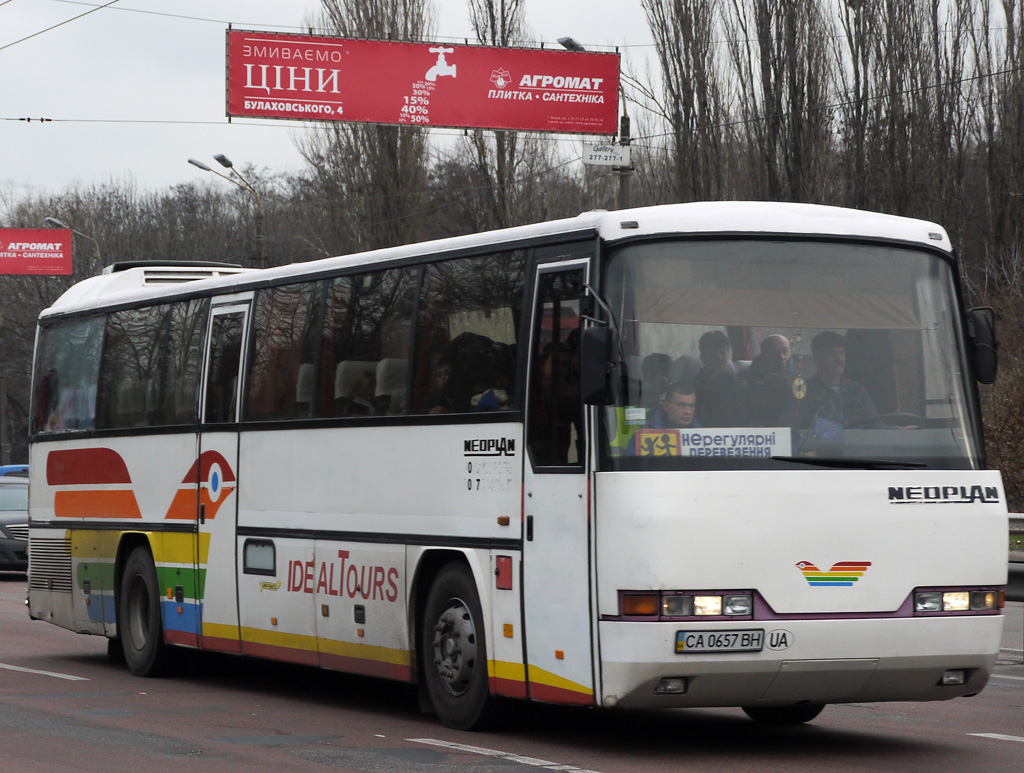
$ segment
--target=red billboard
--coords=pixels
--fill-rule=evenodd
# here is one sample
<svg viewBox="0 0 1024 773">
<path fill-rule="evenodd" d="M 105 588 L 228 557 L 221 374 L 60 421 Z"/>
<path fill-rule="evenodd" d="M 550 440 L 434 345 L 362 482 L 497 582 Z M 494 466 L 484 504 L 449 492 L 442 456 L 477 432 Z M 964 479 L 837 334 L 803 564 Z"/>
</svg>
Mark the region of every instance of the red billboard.
<svg viewBox="0 0 1024 773">
<path fill-rule="evenodd" d="M 381 41 L 227 30 L 227 116 L 363 122 L 463 128 L 481 128 L 614 135 L 617 130 L 617 103 L 619 84 L 619 54 Z"/>
<path fill-rule="evenodd" d="M 0 275 L 14 274 L 23 275 L 70 275 L 72 271 L 72 231 L 65 229 L 8 229 L 0 229 Z"/>
</svg>

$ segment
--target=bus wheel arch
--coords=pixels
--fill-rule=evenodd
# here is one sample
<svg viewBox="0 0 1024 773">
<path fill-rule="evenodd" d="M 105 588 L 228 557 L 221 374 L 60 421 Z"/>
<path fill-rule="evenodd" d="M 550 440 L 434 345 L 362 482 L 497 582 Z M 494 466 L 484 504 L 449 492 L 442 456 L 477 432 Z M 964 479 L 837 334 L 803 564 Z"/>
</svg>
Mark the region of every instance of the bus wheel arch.
<svg viewBox="0 0 1024 773">
<path fill-rule="evenodd" d="M 167 663 L 167 648 L 164 642 L 158 578 L 151 550 L 145 539 L 127 541 L 119 551 L 119 566 L 116 598 L 118 626 L 118 637 L 121 641 L 125 661 L 133 674 L 148 677 L 161 675 L 165 670 Z M 122 552 L 124 557 L 123 565 L 120 559 Z"/>
<path fill-rule="evenodd" d="M 125 564 L 133 550 L 140 547 L 149 550 L 152 555 L 152 549 L 146 535 L 139 533 L 128 532 L 123 534 L 119 541 L 115 557 L 113 583 L 112 589 L 114 598 L 114 632 L 113 636 L 108 635 L 108 656 L 112 662 L 123 662 L 123 652 L 115 653 L 113 649 L 121 650 L 121 588 Z"/>
<path fill-rule="evenodd" d="M 464 554 L 430 556 L 430 565 L 417 572 L 417 618 L 416 633 L 421 705 L 427 703 L 448 727 L 465 730 L 484 728 L 489 720 L 494 701 L 490 694 L 486 637 L 483 610 L 474 573 Z"/>
<path fill-rule="evenodd" d="M 427 549 L 414 558 L 415 566 L 412 570 L 412 581 L 409 591 L 408 616 L 409 636 L 416 653 L 420 648 L 420 640 L 425 608 L 428 596 L 438 574 L 449 564 L 462 564 L 476 577 L 485 569 L 474 564 L 472 552 L 448 548 Z M 422 666 L 417 657 L 415 664 L 418 680 L 422 683 Z"/>
</svg>

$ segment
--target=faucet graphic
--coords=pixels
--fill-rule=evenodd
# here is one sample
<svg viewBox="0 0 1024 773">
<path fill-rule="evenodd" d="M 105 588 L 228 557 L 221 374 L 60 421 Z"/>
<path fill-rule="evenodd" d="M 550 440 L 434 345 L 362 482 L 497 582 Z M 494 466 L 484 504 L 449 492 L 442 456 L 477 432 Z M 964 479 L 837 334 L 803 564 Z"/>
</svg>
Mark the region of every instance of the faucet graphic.
<svg viewBox="0 0 1024 773">
<path fill-rule="evenodd" d="M 435 82 L 438 76 L 447 76 L 456 77 L 456 65 L 449 65 L 446 60 L 445 55 L 454 52 L 454 48 L 441 47 L 430 47 L 429 52 L 438 54 L 437 62 L 429 69 L 425 76 L 426 80 Z"/>
</svg>

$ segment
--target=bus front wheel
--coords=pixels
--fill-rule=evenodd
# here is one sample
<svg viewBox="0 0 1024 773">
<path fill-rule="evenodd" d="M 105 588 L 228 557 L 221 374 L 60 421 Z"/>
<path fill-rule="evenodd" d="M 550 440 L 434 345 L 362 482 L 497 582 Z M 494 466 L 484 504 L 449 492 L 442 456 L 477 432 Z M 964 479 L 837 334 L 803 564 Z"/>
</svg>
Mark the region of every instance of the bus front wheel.
<svg viewBox="0 0 1024 773">
<path fill-rule="evenodd" d="M 125 661 L 133 674 L 146 677 L 161 675 L 165 668 L 167 659 L 167 652 L 164 644 L 156 570 L 151 555 L 147 549 L 138 546 L 130 554 L 124 568 L 120 589 L 118 616 L 118 634 L 121 641 Z"/>
<path fill-rule="evenodd" d="M 489 692 L 486 648 L 482 610 L 472 574 L 464 564 L 448 564 L 439 573 L 433 583 L 425 604 L 421 638 L 423 677 L 430 700 L 437 714 L 445 725 L 460 730 L 480 729 L 486 724 L 491 703 Z"/>
<path fill-rule="evenodd" d="M 781 726 L 801 724 L 812 720 L 818 716 L 824 708 L 824 704 L 799 704 L 801 705 L 779 706 L 741 707 L 743 711 L 753 720 L 761 724 Z"/>
</svg>

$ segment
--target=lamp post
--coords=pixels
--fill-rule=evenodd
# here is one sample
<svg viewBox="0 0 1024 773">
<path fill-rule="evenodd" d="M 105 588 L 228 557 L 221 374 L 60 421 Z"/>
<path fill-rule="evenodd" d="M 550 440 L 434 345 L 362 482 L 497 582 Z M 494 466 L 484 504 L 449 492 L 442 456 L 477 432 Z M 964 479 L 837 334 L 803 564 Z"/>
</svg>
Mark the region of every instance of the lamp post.
<svg viewBox="0 0 1024 773">
<path fill-rule="evenodd" d="M 632 165 L 615 167 L 619 178 L 617 205 L 619 209 L 625 209 L 630 207 L 630 178 L 634 171 Z M 630 117 L 624 113 L 620 116 L 619 137 L 619 143 L 624 146 L 630 145 Z M 586 52 L 586 48 L 572 37 L 557 38 L 557 42 L 567 50 L 576 53 Z"/>
<path fill-rule="evenodd" d="M 187 162 L 201 169 L 214 174 L 252 195 L 255 201 L 256 209 L 256 261 L 259 268 L 264 268 L 264 244 L 263 221 L 260 196 L 253 186 L 234 167 L 230 159 L 223 154 L 215 154 L 214 159 L 236 176 L 238 180 L 219 172 L 205 164 L 190 157 Z"/>
<path fill-rule="evenodd" d="M 92 237 L 66 225 L 61 221 L 53 217 L 44 217 L 44 224 L 50 227 L 68 230 L 75 234 L 92 242 L 96 250 L 98 263 L 102 268 L 102 261 L 99 243 Z"/>
<path fill-rule="evenodd" d="M 557 39 L 557 42 L 566 49 L 573 52 L 584 52 L 587 50 L 572 37 L 563 37 Z"/>
</svg>

